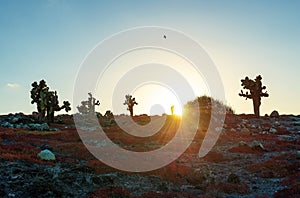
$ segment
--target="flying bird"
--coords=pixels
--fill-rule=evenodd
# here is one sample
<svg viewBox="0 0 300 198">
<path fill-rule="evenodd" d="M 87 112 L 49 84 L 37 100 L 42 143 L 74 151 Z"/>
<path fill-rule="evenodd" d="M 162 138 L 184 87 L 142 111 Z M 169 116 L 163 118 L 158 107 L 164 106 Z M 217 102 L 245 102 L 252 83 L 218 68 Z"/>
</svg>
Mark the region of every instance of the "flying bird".
<svg viewBox="0 0 300 198">
<path fill-rule="evenodd" d="M 163 38 L 166 39 L 166 35 L 164 35 Z"/>
</svg>

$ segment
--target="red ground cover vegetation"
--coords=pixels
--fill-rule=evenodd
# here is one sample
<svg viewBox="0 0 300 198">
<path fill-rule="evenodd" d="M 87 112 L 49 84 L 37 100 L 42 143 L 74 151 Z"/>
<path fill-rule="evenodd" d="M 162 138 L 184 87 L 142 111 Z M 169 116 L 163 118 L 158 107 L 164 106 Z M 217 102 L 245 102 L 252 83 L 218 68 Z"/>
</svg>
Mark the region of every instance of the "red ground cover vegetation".
<svg viewBox="0 0 300 198">
<path fill-rule="evenodd" d="M 293 153 L 285 153 L 287 154 L 272 157 L 272 158 L 266 161 L 262 162 L 256 163 L 249 165 L 247 169 L 252 172 L 255 173 L 261 177 L 266 178 L 277 178 L 286 177 L 291 175 L 296 174 L 300 166 L 300 163 Z"/>
<path fill-rule="evenodd" d="M 233 148 L 229 149 L 229 152 L 238 153 L 254 154 L 264 154 L 265 152 L 264 150 L 257 148 L 253 148 L 247 145 L 243 145 L 241 146 L 231 147 Z"/>
<path fill-rule="evenodd" d="M 250 193 L 250 189 L 248 185 L 244 183 L 240 183 L 236 184 L 236 183 L 223 182 L 220 182 L 213 184 L 208 187 L 207 191 L 212 192 L 210 193 L 214 192 L 219 193 L 217 192 L 222 192 L 230 194 L 235 193 L 243 194 L 247 194 Z"/>
<path fill-rule="evenodd" d="M 213 197 L 225 193 L 231 194 L 232 193 L 247 194 L 251 192 L 251 188 L 245 182 L 233 183 L 221 181 L 217 181 L 205 184 L 208 179 L 205 175 L 195 174 L 195 167 L 202 169 L 202 164 L 225 164 L 230 167 L 230 159 L 227 155 L 240 154 L 253 154 L 252 157 L 259 159 L 267 154 L 271 152 L 281 152 L 281 154 L 267 158 L 263 161 L 255 162 L 251 164 L 245 164 L 247 170 L 250 174 L 265 178 L 284 178 L 280 184 L 287 187 L 275 193 L 274 197 L 295 197 L 295 195 L 300 194 L 300 177 L 299 173 L 300 161 L 295 155 L 295 150 L 300 150 L 300 139 L 288 140 L 277 138 L 281 134 L 291 134 L 287 130 L 277 127 L 278 134 L 263 134 L 226 131 L 220 135 L 216 145 L 204 158 L 197 159 L 198 152 L 205 134 L 205 130 L 198 130 L 194 141 L 187 149 L 177 160 L 162 168 L 152 171 L 138 174 L 146 176 L 151 175 L 159 176 L 164 180 L 179 184 L 186 180 L 196 185 L 202 182 L 206 185 L 203 189 Z M 57 162 L 49 162 L 40 160 L 37 155 L 45 145 L 51 147 L 56 156 L 56 161 L 74 164 L 82 163 L 96 174 L 101 174 L 113 172 L 121 172 L 106 165 L 97 159 L 90 153 L 82 142 L 75 128 L 63 128 L 64 125 L 57 124 L 50 127 L 62 127 L 57 131 L 27 131 L 23 129 L 16 129 L 0 128 L 0 158 L 11 161 L 19 160 L 23 160 L 34 163 L 54 165 Z M 178 128 L 178 122 L 169 120 L 161 130 L 152 137 L 144 138 L 134 137 L 124 132 L 117 126 L 104 127 L 105 132 L 110 139 L 125 149 L 136 151 L 147 151 L 154 150 L 163 146 L 171 140 Z M 133 196 L 128 189 L 117 187 L 108 187 L 99 188 L 87 197 L 150 197 L 195 197 L 195 196 L 182 193 L 164 193 L 149 191 L 140 196 Z M 259 140 L 265 148 L 265 150 L 249 146 L 253 140 Z M 145 124 L 144 118 L 135 118 L 136 123 Z M 214 149 L 220 145 L 225 146 L 225 150 Z M 69 117 L 63 122 L 73 124 Z M 247 145 L 239 145 L 240 141 L 244 141 Z M 267 122 L 263 127 L 272 127 Z"/>
</svg>

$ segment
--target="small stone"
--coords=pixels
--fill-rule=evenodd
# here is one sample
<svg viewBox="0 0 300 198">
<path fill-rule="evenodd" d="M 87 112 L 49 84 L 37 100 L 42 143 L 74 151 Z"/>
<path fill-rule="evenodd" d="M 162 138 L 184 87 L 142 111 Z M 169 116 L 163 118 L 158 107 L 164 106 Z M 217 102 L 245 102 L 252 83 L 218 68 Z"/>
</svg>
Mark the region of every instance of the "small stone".
<svg viewBox="0 0 300 198">
<path fill-rule="evenodd" d="M 271 112 L 273 113 L 270 114 L 270 117 L 279 117 L 279 115 L 278 111 L 275 110 Z"/>
<path fill-rule="evenodd" d="M 39 124 L 35 124 L 31 123 L 33 124 L 28 124 L 25 128 L 29 129 L 30 130 L 45 131 L 49 130 L 49 125 L 47 123 Z"/>
<path fill-rule="evenodd" d="M 245 128 L 243 128 L 242 127 L 241 132 L 245 133 L 249 133 L 250 132 L 249 129 Z"/>
<path fill-rule="evenodd" d="M 20 120 L 19 119 L 18 117 L 14 117 L 11 119 L 11 123 L 15 124 L 16 123 Z"/>
<path fill-rule="evenodd" d="M 270 128 L 269 132 L 272 133 L 276 133 L 278 131 L 274 128 Z"/>
<path fill-rule="evenodd" d="M 248 123 L 248 121 L 244 119 L 242 120 L 242 124 L 244 124 L 244 125 Z"/>
<path fill-rule="evenodd" d="M 247 143 L 243 141 L 240 141 L 239 144 L 239 146 L 243 146 L 247 145 Z"/>
<path fill-rule="evenodd" d="M 55 161 L 56 159 L 55 155 L 49 150 L 47 149 L 43 150 L 38 154 L 38 156 L 39 158 L 43 160 L 51 161 Z"/>
<path fill-rule="evenodd" d="M 274 124 L 276 126 L 280 126 L 280 122 L 279 121 L 275 121 Z"/>
<path fill-rule="evenodd" d="M 16 123 L 15 128 L 23 128 L 23 124 L 17 124 Z"/>
<path fill-rule="evenodd" d="M 1 124 L 2 127 L 7 128 L 14 128 L 14 125 L 8 122 L 5 122 Z"/>
<path fill-rule="evenodd" d="M 236 132 L 237 130 L 233 128 L 231 128 L 230 131 L 232 132 Z"/>
<path fill-rule="evenodd" d="M 266 150 L 262 144 L 263 143 L 261 143 L 256 140 L 254 140 L 251 144 L 251 148 L 256 149 L 262 150 Z"/>
</svg>

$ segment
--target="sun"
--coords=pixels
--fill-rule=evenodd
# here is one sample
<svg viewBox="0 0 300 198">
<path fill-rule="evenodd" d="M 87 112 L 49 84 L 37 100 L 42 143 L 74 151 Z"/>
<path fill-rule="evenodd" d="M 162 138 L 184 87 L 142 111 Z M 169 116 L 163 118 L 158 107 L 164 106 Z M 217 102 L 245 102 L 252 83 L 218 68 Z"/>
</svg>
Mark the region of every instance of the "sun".
<svg viewBox="0 0 300 198">
<path fill-rule="evenodd" d="M 171 115 L 171 107 L 173 106 L 175 116 L 176 115 L 181 116 L 182 114 L 182 105 L 177 95 L 169 88 L 160 84 L 151 83 L 148 84 L 144 84 L 136 88 L 134 92 L 132 93 L 139 101 L 139 103 L 135 108 L 136 115 L 137 114 L 160 115 L 165 114 Z"/>
</svg>

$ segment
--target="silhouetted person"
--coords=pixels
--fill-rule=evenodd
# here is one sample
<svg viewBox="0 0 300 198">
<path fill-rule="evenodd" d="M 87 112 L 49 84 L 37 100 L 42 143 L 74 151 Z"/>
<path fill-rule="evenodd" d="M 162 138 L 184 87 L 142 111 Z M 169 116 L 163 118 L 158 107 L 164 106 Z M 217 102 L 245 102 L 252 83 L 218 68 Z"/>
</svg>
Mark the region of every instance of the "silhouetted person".
<svg viewBox="0 0 300 198">
<path fill-rule="evenodd" d="M 174 115 L 174 105 L 172 105 L 171 108 L 171 115 Z"/>
</svg>

